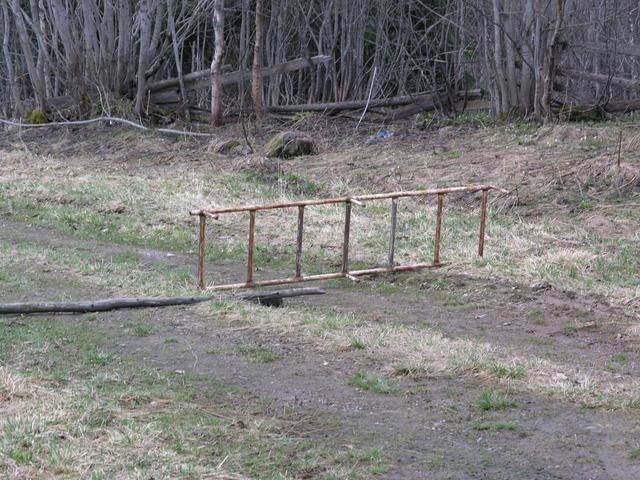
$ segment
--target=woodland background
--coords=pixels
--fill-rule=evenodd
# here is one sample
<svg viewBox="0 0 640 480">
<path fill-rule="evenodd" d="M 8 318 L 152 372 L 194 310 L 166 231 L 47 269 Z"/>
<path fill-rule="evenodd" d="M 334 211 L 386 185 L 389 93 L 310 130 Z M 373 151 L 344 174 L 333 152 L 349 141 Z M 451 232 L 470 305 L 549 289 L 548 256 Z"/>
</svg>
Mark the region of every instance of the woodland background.
<svg viewBox="0 0 640 480">
<path fill-rule="evenodd" d="M 640 104 L 636 99 L 640 58 L 640 6 L 636 0 L 123 0 L 0 0 L 0 37 L 3 41 L 0 65 L 0 106 L 4 117 L 23 118 L 33 122 L 87 117 L 107 114 L 148 118 L 159 111 L 187 117 L 199 114 L 220 125 L 223 117 L 249 111 L 260 117 L 266 111 L 329 110 L 351 101 L 360 109 L 365 101 L 382 107 L 408 105 L 407 114 L 431 108 L 455 113 L 466 106 L 466 99 L 483 97 L 495 113 L 548 118 L 579 106 L 600 111 L 634 110 Z"/>
</svg>

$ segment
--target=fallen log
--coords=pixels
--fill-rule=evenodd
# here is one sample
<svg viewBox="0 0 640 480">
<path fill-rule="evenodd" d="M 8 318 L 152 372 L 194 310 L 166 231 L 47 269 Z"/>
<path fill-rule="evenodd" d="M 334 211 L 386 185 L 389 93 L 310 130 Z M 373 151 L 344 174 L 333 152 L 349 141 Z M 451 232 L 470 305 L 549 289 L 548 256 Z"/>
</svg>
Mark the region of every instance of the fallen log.
<svg viewBox="0 0 640 480">
<path fill-rule="evenodd" d="M 640 100 L 636 99 L 632 99 L 628 100 L 620 100 L 610 101 L 603 105 L 604 110 L 609 113 L 626 112 L 640 110 Z"/>
<path fill-rule="evenodd" d="M 273 106 L 268 108 L 268 112 L 279 113 L 292 113 L 314 111 L 319 111 L 329 113 L 336 111 L 351 110 L 357 110 L 364 109 L 368 104 L 370 108 L 403 106 L 414 103 L 421 97 L 426 95 L 430 96 L 430 94 L 419 94 L 417 95 L 411 95 L 394 97 L 383 99 L 374 99 L 368 102 L 364 100 L 337 102 L 320 103 Z"/>
<path fill-rule="evenodd" d="M 584 80 L 604 84 L 608 84 L 631 90 L 640 90 L 640 81 L 626 78 L 618 77 L 602 74 L 598 74 L 572 69 L 560 68 L 555 71 L 558 76 L 570 78 L 576 80 Z"/>
<path fill-rule="evenodd" d="M 631 43 L 606 44 L 594 42 L 581 42 L 579 43 L 572 44 L 567 48 L 571 51 L 582 51 L 607 55 L 612 55 L 616 54 L 619 55 L 640 57 L 640 45 L 630 44 Z"/>
<path fill-rule="evenodd" d="M 320 55 L 309 58 L 300 58 L 262 69 L 261 73 L 262 77 L 269 77 L 277 74 L 281 74 L 300 70 L 314 65 L 325 64 L 331 61 L 332 57 L 324 55 Z M 184 82 L 187 89 L 192 90 L 211 86 L 211 70 L 207 69 L 184 75 Z M 179 80 L 177 77 L 148 83 L 147 89 L 153 94 L 165 90 L 173 89 L 179 87 Z M 222 84 L 225 85 L 237 83 L 240 81 L 250 81 L 252 73 L 249 69 L 248 71 L 238 71 L 222 74 Z"/>
<path fill-rule="evenodd" d="M 268 108 L 268 111 L 274 113 L 292 113 L 312 111 L 319 111 L 329 113 L 347 110 L 361 110 L 368 106 L 370 108 L 395 107 L 409 105 L 432 104 L 432 94 L 424 91 L 423 93 L 379 99 L 338 102 L 274 106 Z M 482 94 L 480 90 L 471 90 L 464 92 L 460 92 L 459 96 L 471 100 L 480 99 Z"/>
<path fill-rule="evenodd" d="M 144 131 L 183 136 L 204 137 L 210 138 L 215 136 L 213 134 L 205 133 L 162 128 L 151 128 L 129 120 L 115 117 L 100 117 L 87 120 L 56 122 L 31 124 L 29 123 L 16 122 L 0 118 L 0 124 L 22 128 L 47 128 L 60 127 L 83 126 L 97 123 L 106 122 L 109 124 L 118 123 Z"/>
<path fill-rule="evenodd" d="M 122 309 L 150 308 L 183 305 L 190 305 L 215 300 L 244 300 L 257 302 L 261 304 L 277 305 L 281 303 L 282 299 L 302 296 L 326 294 L 326 290 L 319 288 L 297 288 L 277 291 L 251 291 L 241 292 L 225 295 L 221 294 L 202 296 L 155 297 L 139 298 L 116 298 L 90 301 L 70 302 L 41 302 L 0 304 L 0 315 L 8 315 L 46 313 L 82 313 L 101 312 Z"/>
</svg>

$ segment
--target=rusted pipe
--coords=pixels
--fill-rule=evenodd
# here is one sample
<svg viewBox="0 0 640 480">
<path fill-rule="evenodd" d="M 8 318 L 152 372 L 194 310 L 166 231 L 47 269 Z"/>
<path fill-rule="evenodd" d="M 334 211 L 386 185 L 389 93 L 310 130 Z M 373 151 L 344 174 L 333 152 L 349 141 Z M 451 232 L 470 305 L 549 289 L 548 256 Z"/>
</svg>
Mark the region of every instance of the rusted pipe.
<svg viewBox="0 0 640 480">
<path fill-rule="evenodd" d="M 439 192 L 438 197 L 437 213 L 436 222 L 436 226 L 434 242 L 434 265 L 440 265 L 440 252 L 441 236 L 443 216 L 444 202 L 444 194 Z"/>
<path fill-rule="evenodd" d="M 483 190 L 482 197 L 480 224 L 478 255 L 483 258 L 484 252 L 485 233 L 486 227 L 486 223 L 488 203 L 488 190 Z"/>
<path fill-rule="evenodd" d="M 398 200 L 395 196 L 390 200 L 392 200 L 391 209 L 390 228 L 389 241 L 388 264 L 389 267 L 394 267 L 395 242 L 396 236 L 397 216 L 397 212 Z"/>
<path fill-rule="evenodd" d="M 346 200 L 345 205 L 345 218 L 343 245 L 342 268 L 342 274 L 346 276 L 349 272 L 348 270 L 349 260 L 349 245 L 350 237 L 351 215 L 351 202 Z"/>
<path fill-rule="evenodd" d="M 253 268 L 254 246 L 255 229 L 256 211 L 254 210 L 249 211 L 250 217 L 249 229 L 248 250 L 247 272 L 246 281 L 246 285 L 249 286 L 253 285 Z"/>
<path fill-rule="evenodd" d="M 205 289 L 208 291 L 219 291 L 239 289 L 250 287 L 256 287 L 281 285 L 297 283 L 345 278 L 346 274 L 340 273 L 334 273 L 313 275 L 297 277 L 292 277 L 277 279 L 255 281 L 250 285 L 243 283 L 220 285 L 212 286 Z M 353 277 L 372 275 L 383 273 L 391 273 L 409 271 L 432 268 L 439 268 L 446 264 L 441 264 L 437 265 L 425 263 L 419 263 L 421 264 L 396 266 L 392 268 L 384 267 L 352 271 L 347 274 Z"/>
<path fill-rule="evenodd" d="M 453 187 L 434 189 L 376 194 L 363 195 L 350 197 L 344 197 L 279 203 L 259 205 L 252 205 L 237 207 L 216 208 L 204 209 L 190 212 L 191 215 L 198 215 L 204 213 L 213 216 L 219 214 L 241 212 L 255 210 L 263 210 L 304 206 L 346 203 L 346 202 L 353 203 L 391 198 L 395 198 L 411 197 L 453 193 L 472 193 L 485 190 L 495 190 L 504 193 L 509 193 L 508 191 L 493 185 L 469 185 L 471 186 Z"/>
<path fill-rule="evenodd" d="M 199 253 L 198 270 L 197 274 L 198 278 L 198 286 L 201 290 L 205 288 L 204 272 L 205 264 L 205 246 L 206 224 L 206 216 L 202 213 L 199 218 Z"/>
<path fill-rule="evenodd" d="M 296 271 L 295 275 L 299 279 L 302 275 L 302 249 L 303 239 L 304 217 L 305 206 L 298 206 L 298 226 L 297 230 L 296 253 L 296 261 L 295 265 Z"/>
</svg>

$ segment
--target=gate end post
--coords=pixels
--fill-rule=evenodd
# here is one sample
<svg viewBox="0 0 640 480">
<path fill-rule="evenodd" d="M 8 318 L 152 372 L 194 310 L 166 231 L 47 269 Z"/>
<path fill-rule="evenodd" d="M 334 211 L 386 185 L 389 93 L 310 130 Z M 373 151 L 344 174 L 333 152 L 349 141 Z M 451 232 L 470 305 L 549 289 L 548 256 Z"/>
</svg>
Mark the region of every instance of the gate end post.
<svg viewBox="0 0 640 480">
<path fill-rule="evenodd" d="M 206 217 L 203 213 L 199 213 L 199 257 L 197 274 L 197 278 L 198 288 L 202 290 L 205 288 L 204 272 L 205 254 L 205 246 L 206 224 Z"/>
</svg>

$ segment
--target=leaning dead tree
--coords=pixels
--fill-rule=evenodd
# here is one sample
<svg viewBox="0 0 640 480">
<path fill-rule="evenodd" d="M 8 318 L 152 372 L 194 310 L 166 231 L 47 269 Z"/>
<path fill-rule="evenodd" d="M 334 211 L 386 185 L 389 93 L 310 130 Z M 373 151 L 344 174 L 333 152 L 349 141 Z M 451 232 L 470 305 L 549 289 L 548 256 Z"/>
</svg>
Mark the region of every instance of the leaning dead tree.
<svg viewBox="0 0 640 480">
<path fill-rule="evenodd" d="M 158 118 L 195 111 L 212 112 L 215 125 L 220 123 L 222 112 L 237 112 L 252 104 L 254 114 L 294 107 L 420 96 L 426 92 L 433 95 L 433 108 L 455 115 L 461 92 L 480 89 L 496 113 L 549 117 L 574 104 L 596 105 L 604 111 L 636 108 L 636 87 L 640 74 L 640 13 L 636 0 L 228 0 L 194 0 L 188 3 L 171 0 L 0 0 L 0 37 L 2 41 L 0 64 L 0 103 L 4 116 L 39 121 L 133 114 Z"/>
</svg>

